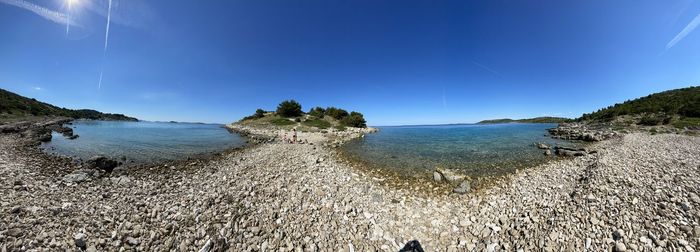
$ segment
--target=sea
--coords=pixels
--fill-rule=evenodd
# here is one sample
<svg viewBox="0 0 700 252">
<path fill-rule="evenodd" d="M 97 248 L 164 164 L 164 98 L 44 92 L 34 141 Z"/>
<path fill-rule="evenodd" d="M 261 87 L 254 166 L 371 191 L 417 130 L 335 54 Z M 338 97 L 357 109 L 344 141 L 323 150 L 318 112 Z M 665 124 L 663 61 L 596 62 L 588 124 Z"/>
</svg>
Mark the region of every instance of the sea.
<svg viewBox="0 0 700 252">
<path fill-rule="evenodd" d="M 502 124 L 477 124 L 379 127 L 379 132 L 367 135 L 363 138 L 354 140 L 343 146 L 342 152 L 352 159 L 383 169 L 391 169 L 403 174 L 420 176 L 433 171 L 439 166 L 450 169 L 455 169 L 474 177 L 481 177 L 499 175 L 511 172 L 517 169 L 533 166 L 550 160 L 554 157 L 544 155 L 544 150 L 538 149 L 534 143 L 544 143 L 550 146 L 558 146 L 577 147 L 577 143 L 550 138 L 546 129 L 556 127 L 557 124 L 511 123 Z"/>
<path fill-rule="evenodd" d="M 138 163 L 148 163 L 184 159 L 198 155 L 222 151 L 226 149 L 245 146 L 245 139 L 237 134 L 231 133 L 220 124 L 182 123 L 168 122 L 122 121 L 75 120 L 71 125 L 64 125 L 72 128 L 74 133 L 80 136 L 76 139 L 71 140 L 58 133 L 53 133 L 51 141 L 42 145 L 43 150 L 61 155 L 84 159 L 97 155 L 101 155 L 116 159 L 124 159 Z"/>
</svg>

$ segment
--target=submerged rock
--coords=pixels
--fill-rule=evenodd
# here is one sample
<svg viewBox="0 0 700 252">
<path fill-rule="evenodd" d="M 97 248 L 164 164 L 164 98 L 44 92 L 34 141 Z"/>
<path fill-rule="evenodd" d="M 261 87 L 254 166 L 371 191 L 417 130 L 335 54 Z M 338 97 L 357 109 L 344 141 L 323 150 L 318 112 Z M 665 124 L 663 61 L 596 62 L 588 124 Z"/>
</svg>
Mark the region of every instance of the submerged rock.
<svg viewBox="0 0 700 252">
<path fill-rule="evenodd" d="M 550 146 L 547 145 L 543 143 L 536 143 L 536 147 L 540 149 L 550 149 Z"/>
<path fill-rule="evenodd" d="M 467 178 L 467 175 L 459 173 L 459 172 L 448 169 L 447 169 L 440 167 L 436 167 L 436 172 L 440 174 L 447 182 L 454 183 L 454 184 L 459 183 L 463 181 Z"/>
</svg>

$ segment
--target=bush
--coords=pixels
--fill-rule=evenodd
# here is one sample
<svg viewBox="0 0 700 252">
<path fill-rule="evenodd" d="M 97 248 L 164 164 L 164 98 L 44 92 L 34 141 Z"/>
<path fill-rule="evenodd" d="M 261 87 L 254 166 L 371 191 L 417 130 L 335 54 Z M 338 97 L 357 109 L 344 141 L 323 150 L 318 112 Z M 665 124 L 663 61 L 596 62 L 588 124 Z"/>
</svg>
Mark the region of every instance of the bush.
<svg viewBox="0 0 700 252">
<path fill-rule="evenodd" d="M 293 100 L 288 100 L 281 102 L 278 106 L 276 112 L 277 114 L 283 117 L 294 117 L 301 116 L 303 112 L 302 113 L 302 108 L 301 106 L 297 101 Z"/>
<path fill-rule="evenodd" d="M 686 105 L 681 108 L 679 113 L 684 116 L 689 117 L 700 117 L 700 100 L 699 100 L 692 103 Z"/>
<path fill-rule="evenodd" d="M 638 124 L 643 125 L 649 126 L 653 126 L 661 124 L 664 120 L 664 118 L 657 116 L 650 116 L 648 115 L 641 118 Z"/>
<path fill-rule="evenodd" d="M 303 124 L 311 127 L 315 127 L 321 129 L 326 129 L 330 127 L 331 125 L 330 123 L 324 120 L 320 119 L 311 119 L 304 121 Z"/>
<path fill-rule="evenodd" d="M 294 122 L 284 118 L 277 118 L 273 120 L 272 119 L 271 123 L 277 126 L 281 126 L 292 125 L 296 123 Z"/>
<path fill-rule="evenodd" d="M 322 108 L 320 107 L 314 107 L 316 108 L 311 109 L 308 114 L 315 117 L 319 118 L 323 118 L 326 111 Z"/>
<path fill-rule="evenodd" d="M 366 122 L 362 114 L 354 111 L 349 114 L 349 116 L 344 117 L 341 121 L 342 124 L 346 126 L 360 128 L 365 128 L 367 127 Z"/>
<path fill-rule="evenodd" d="M 334 118 L 337 120 L 340 120 L 349 115 L 347 111 L 345 110 L 333 107 L 328 107 L 325 114 Z"/>
<path fill-rule="evenodd" d="M 294 122 L 301 122 L 301 119 L 300 118 L 296 118 L 295 117 Z"/>
</svg>

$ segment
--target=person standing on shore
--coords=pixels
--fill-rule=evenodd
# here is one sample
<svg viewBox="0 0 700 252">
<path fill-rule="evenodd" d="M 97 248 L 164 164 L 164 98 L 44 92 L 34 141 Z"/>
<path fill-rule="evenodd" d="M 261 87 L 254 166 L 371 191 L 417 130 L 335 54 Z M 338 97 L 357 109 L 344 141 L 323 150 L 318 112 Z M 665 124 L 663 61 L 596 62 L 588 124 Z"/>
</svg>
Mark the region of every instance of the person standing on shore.
<svg viewBox="0 0 700 252">
<path fill-rule="evenodd" d="M 297 134 L 296 129 L 292 129 L 293 132 L 292 135 L 293 133 L 292 138 L 292 143 L 297 143 Z"/>
</svg>

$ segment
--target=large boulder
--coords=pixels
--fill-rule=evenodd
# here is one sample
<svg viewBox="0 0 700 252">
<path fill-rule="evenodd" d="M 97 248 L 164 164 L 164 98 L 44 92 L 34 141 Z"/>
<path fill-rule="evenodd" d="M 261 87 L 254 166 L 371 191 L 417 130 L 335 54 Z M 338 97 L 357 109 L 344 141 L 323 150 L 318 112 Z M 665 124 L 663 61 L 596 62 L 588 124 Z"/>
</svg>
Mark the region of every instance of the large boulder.
<svg viewBox="0 0 700 252">
<path fill-rule="evenodd" d="M 574 156 L 583 156 L 587 154 L 586 150 L 582 148 L 576 149 L 575 148 L 561 147 L 557 146 L 556 148 L 555 146 L 555 154 L 559 156 L 573 157 Z"/>
<path fill-rule="evenodd" d="M 103 156 L 94 156 L 87 161 L 87 164 L 92 168 L 100 169 L 105 171 L 108 172 L 112 172 L 113 169 L 121 164 L 120 162 L 113 160 Z"/>
</svg>

